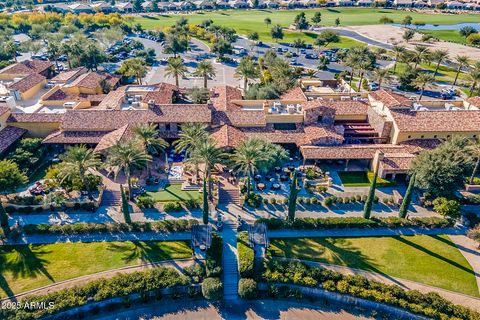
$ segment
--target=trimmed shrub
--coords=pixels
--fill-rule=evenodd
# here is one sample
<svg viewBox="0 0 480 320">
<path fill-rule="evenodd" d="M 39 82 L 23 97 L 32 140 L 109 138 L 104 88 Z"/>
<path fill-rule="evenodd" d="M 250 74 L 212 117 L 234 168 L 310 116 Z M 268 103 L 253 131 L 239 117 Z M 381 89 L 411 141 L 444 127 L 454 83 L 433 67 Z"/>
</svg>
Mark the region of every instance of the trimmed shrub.
<svg viewBox="0 0 480 320">
<path fill-rule="evenodd" d="M 249 245 L 248 233 L 245 231 L 239 233 L 237 239 L 237 245 L 239 265 L 239 270 L 241 278 L 248 278 L 253 277 L 254 269 L 254 251 Z"/>
<path fill-rule="evenodd" d="M 222 272 L 222 262 L 223 244 L 223 240 L 217 233 L 212 233 L 212 242 L 210 247 L 206 253 L 206 277 L 219 277 Z"/>
<path fill-rule="evenodd" d="M 202 294 L 205 299 L 210 300 L 218 300 L 222 299 L 223 295 L 223 285 L 219 278 L 207 278 L 203 281 L 202 286 Z"/>
<path fill-rule="evenodd" d="M 257 284 L 253 279 L 245 278 L 241 278 L 239 282 L 238 295 L 243 299 L 253 299 L 257 298 L 258 294 Z"/>
<path fill-rule="evenodd" d="M 163 207 L 163 210 L 168 213 L 169 212 L 177 212 L 182 210 L 183 209 L 180 202 L 176 201 L 177 202 L 166 202 Z"/>
</svg>

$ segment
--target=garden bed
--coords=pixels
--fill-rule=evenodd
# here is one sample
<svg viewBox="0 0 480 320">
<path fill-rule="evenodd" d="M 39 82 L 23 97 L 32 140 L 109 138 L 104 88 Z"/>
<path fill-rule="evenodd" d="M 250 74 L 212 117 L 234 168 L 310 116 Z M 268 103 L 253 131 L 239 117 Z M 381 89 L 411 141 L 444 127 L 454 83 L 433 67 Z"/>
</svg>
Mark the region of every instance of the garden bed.
<svg viewBox="0 0 480 320">
<path fill-rule="evenodd" d="M 373 179 L 374 173 L 371 171 L 338 171 L 337 173 L 341 180 L 343 185 L 346 187 L 370 186 Z M 377 187 L 390 187 L 395 185 L 395 181 L 391 181 L 383 179 L 378 177 L 377 180 Z"/>
</svg>

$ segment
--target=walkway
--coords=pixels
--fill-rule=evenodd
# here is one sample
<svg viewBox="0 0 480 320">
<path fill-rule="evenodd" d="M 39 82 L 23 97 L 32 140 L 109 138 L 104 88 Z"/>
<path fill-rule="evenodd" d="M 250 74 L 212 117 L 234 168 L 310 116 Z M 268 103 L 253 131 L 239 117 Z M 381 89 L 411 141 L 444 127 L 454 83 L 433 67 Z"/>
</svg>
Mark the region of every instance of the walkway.
<svg viewBox="0 0 480 320">
<path fill-rule="evenodd" d="M 383 274 L 366 271 L 354 268 L 347 267 L 316 262 L 305 260 L 282 258 L 274 258 L 281 260 L 291 260 L 300 261 L 308 265 L 323 268 L 348 275 L 360 275 L 368 279 L 377 281 L 391 285 L 397 285 L 407 290 L 417 290 L 423 293 L 431 292 L 435 292 L 455 304 L 462 305 L 478 311 L 480 312 L 480 298 L 478 298 L 435 287 L 404 279 L 393 277 Z"/>
<path fill-rule="evenodd" d="M 465 235 L 468 230 L 464 227 L 451 227 L 449 228 L 436 228 L 432 229 L 418 228 L 394 228 L 396 229 L 384 228 L 358 229 L 341 229 L 331 230 L 333 229 L 325 230 L 271 230 L 268 232 L 269 238 L 297 238 L 304 237 L 302 238 L 317 237 L 356 237 L 361 236 L 365 237 L 374 236 L 398 236 L 403 235 L 407 236 L 414 235 L 435 235 L 439 234 L 454 235 Z"/>
<path fill-rule="evenodd" d="M 120 273 L 131 273 L 155 267 L 168 267 L 173 268 L 180 272 L 182 270 L 186 267 L 191 266 L 200 261 L 193 259 L 179 259 L 177 260 L 169 260 L 165 261 L 144 263 L 140 265 L 130 266 L 114 269 L 87 275 L 58 282 L 15 295 L 11 297 L 0 300 L 0 302 L 7 301 L 15 301 L 25 296 L 32 294 L 39 295 L 46 294 L 64 289 L 69 288 L 99 279 L 111 278 Z"/>
<path fill-rule="evenodd" d="M 229 219 L 224 222 L 222 234 L 223 242 L 223 255 L 222 259 L 223 263 L 223 275 L 224 297 L 225 300 L 238 300 L 238 286 L 239 276 L 238 272 L 237 235 L 237 225 L 235 220 Z"/>
<path fill-rule="evenodd" d="M 480 252 L 478 248 L 478 243 L 464 235 L 449 235 L 449 237 L 459 250 L 465 258 L 472 268 L 476 277 L 477 287 L 480 293 Z"/>
<path fill-rule="evenodd" d="M 31 235 L 26 235 L 16 241 L 9 239 L 4 243 L 8 245 L 17 244 L 38 244 L 82 242 L 86 243 L 93 242 L 131 241 L 173 241 L 190 240 L 191 236 L 190 232 L 161 233 L 153 232 L 127 232 L 125 233 L 105 233 L 70 235 L 55 235 L 51 234 Z"/>
</svg>

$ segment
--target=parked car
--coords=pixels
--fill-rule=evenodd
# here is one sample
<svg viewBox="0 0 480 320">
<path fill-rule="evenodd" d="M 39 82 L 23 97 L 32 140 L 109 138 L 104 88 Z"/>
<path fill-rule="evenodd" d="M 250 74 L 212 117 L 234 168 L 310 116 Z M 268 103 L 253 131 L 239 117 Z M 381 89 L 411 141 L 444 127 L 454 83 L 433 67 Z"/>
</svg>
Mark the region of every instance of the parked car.
<svg viewBox="0 0 480 320">
<path fill-rule="evenodd" d="M 377 83 L 371 82 L 370 84 L 369 82 L 369 86 L 368 84 L 370 90 L 373 91 L 375 91 L 379 89 L 379 85 Z"/>
<path fill-rule="evenodd" d="M 452 99 L 455 95 L 455 91 L 452 89 L 442 89 L 441 91 L 441 95 L 442 99 Z"/>
<path fill-rule="evenodd" d="M 306 49 L 300 49 L 300 53 L 302 54 L 306 54 Z"/>
<path fill-rule="evenodd" d="M 296 58 L 292 58 L 291 60 L 290 58 L 290 62 L 292 65 L 296 65 L 297 63 L 297 59 Z"/>
<path fill-rule="evenodd" d="M 318 59 L 318 55 L 314 53 L 312 54 L 307 53 L 305 56 L 306 59 Z"/>
</svg>

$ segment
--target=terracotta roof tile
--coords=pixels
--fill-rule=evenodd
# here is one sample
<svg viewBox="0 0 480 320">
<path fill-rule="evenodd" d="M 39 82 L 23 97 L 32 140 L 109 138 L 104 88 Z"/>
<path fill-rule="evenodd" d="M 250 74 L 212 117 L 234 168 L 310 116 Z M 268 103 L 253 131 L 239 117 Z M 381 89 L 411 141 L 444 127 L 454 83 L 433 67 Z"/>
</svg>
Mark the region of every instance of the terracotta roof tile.
<svg viewBox="0 0 480 320">
<path fill-rule="evenodd" d="M 110 91 L 103 99 L 98 106 L 95 107 L 95 109 L 103 110 L 108 109 L 119 109 L 125 97 L 126 86 L 119 88 L 115 90 Z"/>
<path fill-rule="evenodd" d="M 57 90 L 47 97 L 44 101 L 65 101 L 69 102 L 69 101 L 73 102 L 80 101 L 103 101 L 104 99 L 107 95 L 103 94 L 95 95 L 91 95 L 82 93 L 78 94 L 65 92 L 65 91 L 60 88 L 57 89 Z"/>
<path fill-rule="evenodd" d="M 229 125 L 223 125 L 213 131 L 209 136 L 214 139 L 217 143 L 217 147 L 235 147 L 242 141 L 246 138 L 246 134 L 239 129 Z"/>
<path fill-rule="evenodd" d="M 18 91 L 22 93 L 23 93 L 31 89 L 37 85 L 45 81 L 46 79 L 45 77 L 41 75 L 36 73 L 33 73 L 27 76 L 26 76 L 20 80 L 10 85 L 9 84 L 9 89 L 12 90 Z"/>
<path fill-rule="evenodd" d="M 337 115 L 367 115 L 368 110 L 369 106 L 366 102 L 349 100 L 350 101 L 309 101 L 304 104 L 304 110 L 313 110 L 319 108 L 324 108 L 325 110 L 329 110 L 333 112 Z"/>
<path fill-rule="evenodd" d="M 411 101 L 406 97 L 402 95 L 389 91 L 382 89 L 380 90 L 371 92 L 370 95 L 374 100 L 382 102 L 385 106 L 390 107 L 403 106 L 407 105 L 411 105 L 412 101 Z"/>
<path fill-rule="evenodd" d="M 451 110 L 439 111 L 422 111 L 400 110 L 390 110 L 397 127 L 400 131 L 409 132 L 476 132 L 480 131 L 480 111 L 476 110 L 463 110 L 455 111 Z"/>
<path fill-rule="evenodd" d="M 175 91 L 178 91 L 178 88 L 174 85 L 169 84 L 165 83 L 161 83 L 157 85 L 157 90 L 149 92 L 144 96 L 143 101 L 147 103 L 151 100 L 152 100 L 157 104 L 171 104 L 173 101 L 173 95 Z"/>
<path fill-rule="evenodd" d="M 39 60 L 33 59 L 35 60 L 28 60 L 13 64 L 4 68 L 0 70 L 0 74 L 10 74 L 18 76 L 24 76 L 29 75 L 33 73 L 40 73 L 44 71 L 53 66 L 53 64 L 49 61 L 45 61 Z"/>
<path fill-rule="evenodd" d="M 7 120 L 7 123 L 59 123 L 63 121 L 64 114 L 32 113 L 12 113 Z"/>
<path fill-rule="evenodd" d="M 1 130 L 0 131 L 0 154 L 4 153 L 7 149 L 11 146 L 27 132 L 28 131 L 24 129 L 11 126 L 8 126 Z"/>
<path fill-rule="evenodd" d="M 303 91 L 300 87 L 296 87 L 286 92 L 282 95 L 281 94 L 280 100 L 292 100 L 307 101 L 307 99 Z"/>
<path fill-rule="evenodd" d="M 81 74 L 88 70 L 84 67 L 79 67 L 70 70 L 59 73 L 59 74 L 50 80 L 61 83 L 68 83 L 68 82 L 73 80 Z"/>
<path fill-rule="evenodd" d="M 96 146 L 95 151 L 103 151 L 113 146 L 119 142 L 127 137 L 133 136 L 132 135 L 132 130 L 131 126 L 127 124 L 127 125 L 124 126 L 116 130 L 110 132 L 104 135 Z"/>
<path fill-rule="evenodd" d="M 476 97 L 472 97 L 467 100 L 469 103 L 478 108 L 480 108 L 480 96 L 474 96 Z"/>
<path fill-rule="evenodd" d="M 1 116 L 10 111 L 12 110 L 8 107 L 4 106 L 0 106 L 0 116 Z"/>
<path fill-rule="evenodd" d="M 376 151 L 380 150 L 386 153 L 404 153 L 405 151 L 403 146 L 387 144 L 376 144 L 374 145 L 352 145 L 330 146 L 302 146 L 300 149 L 302 154 L 305 159 L 373 159 Z"/>
<path fill-rule="evenodd" d="M 380 165 L 384 170 L 391 171 L 405 171 L 410 169 L 413 160 L 415 156 L 409 153 L 404 153 L 392 154 L 386 153 L 381 161 Z"/>
<path fill-rule="evenodd" d="M 57 130 L 49 135 L 44 139 L 42 143 L 49 144 L 96 144 L 100 142 L 102 137 L 105 135 L 105 132 L 93 131 L 61 131 Z"/>
<path fill-rule="evenodd" d="M 109 82 L 112 87 L 116 85 L 119 82 L 120 78 L 106 73 L 94 72 L 89 72 L 84 74 L 83 74 L 78 77 L 69 84 L 67 85 L 74 87 L 82 87 L 92 89 L 98 88 L 100 82 L 104 79 Z"/>
</svg>

